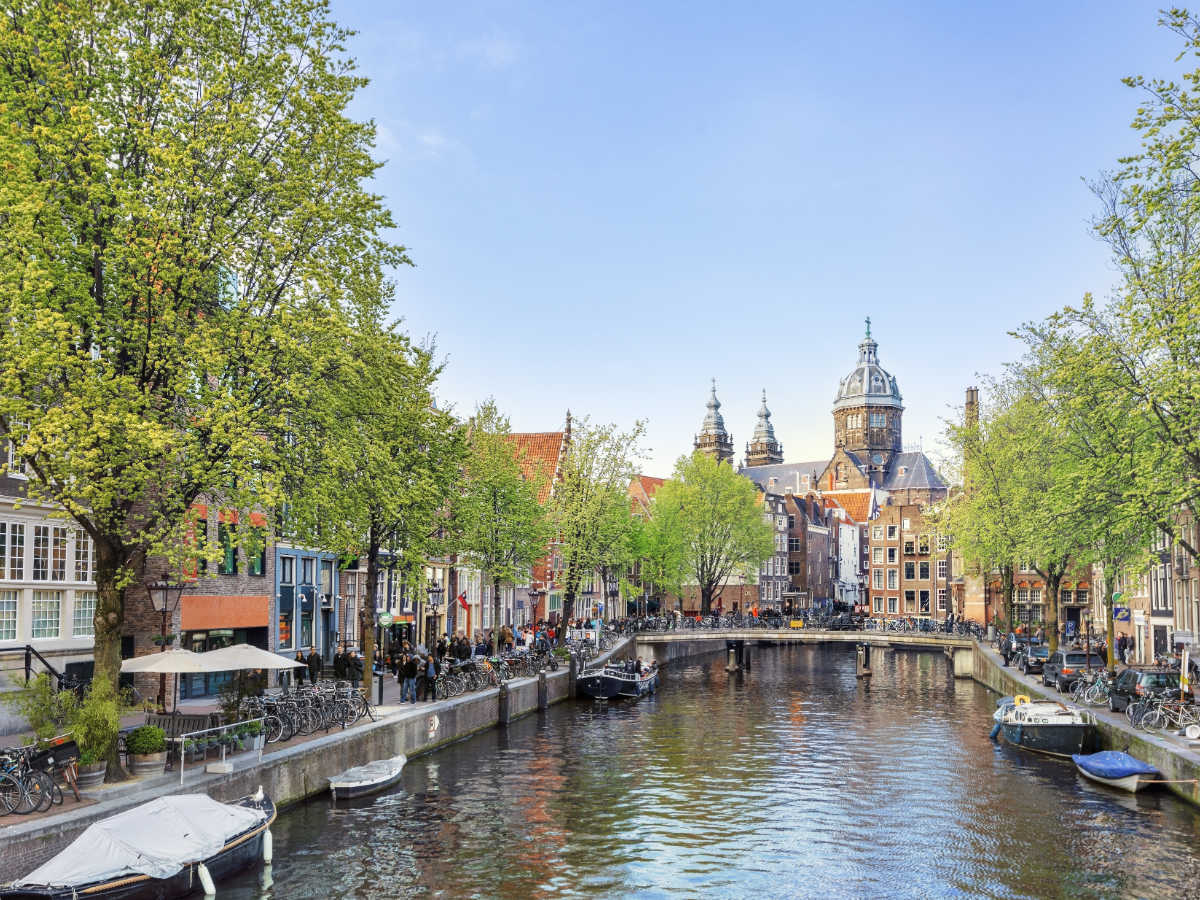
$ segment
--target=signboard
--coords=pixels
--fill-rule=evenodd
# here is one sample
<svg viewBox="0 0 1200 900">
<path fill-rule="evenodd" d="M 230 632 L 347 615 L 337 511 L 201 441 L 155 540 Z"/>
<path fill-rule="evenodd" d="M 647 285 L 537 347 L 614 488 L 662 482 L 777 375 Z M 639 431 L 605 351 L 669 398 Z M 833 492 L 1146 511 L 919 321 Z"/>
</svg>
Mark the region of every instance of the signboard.
<svg viewBox="0 0 1200 900">
<path fill-rule="evenodd" d="M 389 612 L 384 612 L 379 614 L 378 620 L 380 625 L 385 627 L 391 625 L 393 621 L 393 617 Z"/>
<path fill-rule="evenodd" d="M 804 627 L 804 621 L 796 619 L 792 619 L 789 623 L 789 628 L 800 628 Z"/>
<path fill-rule="evenodd" d="M 1194 643 L 1193 635 L 1190 631 L 1180 630 L 1174 633 L 1173 641 L 1175 645 L 1181 645 L 1188 646 Z"/>
<path fill-rule="evenodd" d="M 1130 622 L 1130 611 L 1129 607 L 1113 606 L 1113 620 L 1116 622 Z"/>
</svg>

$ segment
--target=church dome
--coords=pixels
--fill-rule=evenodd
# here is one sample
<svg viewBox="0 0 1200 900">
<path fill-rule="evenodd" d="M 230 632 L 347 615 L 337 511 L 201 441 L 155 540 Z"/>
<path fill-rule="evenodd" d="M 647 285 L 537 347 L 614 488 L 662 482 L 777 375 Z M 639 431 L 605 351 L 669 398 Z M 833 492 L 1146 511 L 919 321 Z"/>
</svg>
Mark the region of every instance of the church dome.
<svg viewBox="0 0 1200 900">
<path fill-rule="evenodd" d="M 859 355 L 856 367 L 840 381 L 834 405 L 834 410 L 855 407 L 868 406 L 902 408 L 902 398 L 896 379 L 879 364 L 877 353 L 877 343 L 871 338 L 869 318 L 866 337 L 859 345 Z"/>
</svg>

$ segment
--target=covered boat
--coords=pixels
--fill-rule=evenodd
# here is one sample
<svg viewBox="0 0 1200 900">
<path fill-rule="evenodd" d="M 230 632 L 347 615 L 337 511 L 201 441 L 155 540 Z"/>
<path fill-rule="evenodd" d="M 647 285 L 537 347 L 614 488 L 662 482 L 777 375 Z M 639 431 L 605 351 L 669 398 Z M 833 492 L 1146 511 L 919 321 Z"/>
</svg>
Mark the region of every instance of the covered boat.
<svg viewBox="0 0 1200 900">
<path fill-rule="evenodd" d="M 270 854 L 269 828 L 276 816 L 275 806 L 260 790 L 257 794 L 226 805 L 202 793 L 161 797 L 91 825 L 63 851 L 26 876 L 0 890 L 0 900 L 44 900 L 48 898 L 93 898 L 131 900 L 176 898 L 211 889 L 215 881 L 248 866 Z"/>
<path fill-rule="evenodd" d="M 398 782 L 402 775 L 402 770 L 407 760 L 404 754 L 392 758 L 373 761 L 369 763 L 349 769 L 342 773 L 329 779 L 331 791 L 336 799 L 351 799 L 365 796 L 382 791 Z"/>
<path fill-rule="evenodd" d="M 610 663 L 602 669 L 591 670 L 580 675 L 577 681 L 577 690 L 585 696 L 601 699 L 612 699 L 618 696 L 636 698 L 652 692 L 657 688 L 658 672 L 657 665 L 652 663 L 648 666 L 635 666 L 622 663 Z"/>
<path fill-rule="evenodd" d="M 1072 759 L 1080 773 L 1091 780 L 1133 793 L 1142 787 L 1150 776 L 1157 774 L 1157 770 L 1152 766 L 1121 751 L 1104 751 L 1092 754 L 1073 754 Z"/>
<path fill-rule="evenodd" d="M 1069 707 L 1059 701 L 1031 701 L 1028 696 L 1018 695 L 1010 702 L 999 706 L 995 714 L 1003 738 L 1010 744 L 1038 752 L 1065 757 L 1081 753 L 1088 749 L 1092 736 L 1094 721 L 1090 713 Z"/>
</svg>

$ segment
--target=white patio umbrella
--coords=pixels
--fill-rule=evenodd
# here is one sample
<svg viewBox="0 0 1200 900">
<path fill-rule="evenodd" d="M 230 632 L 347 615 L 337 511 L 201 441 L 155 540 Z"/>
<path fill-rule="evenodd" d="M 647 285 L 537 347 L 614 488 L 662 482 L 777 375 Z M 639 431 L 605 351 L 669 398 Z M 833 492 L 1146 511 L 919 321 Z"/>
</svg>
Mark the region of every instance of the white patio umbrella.
<svg viewBox="0 0 1200 900">
<path fill-rule="evenodd" d="M 170 674 L 212 672 L 221 670 L 212 668 L 204 658 L 205 654 L 198 654 L 183 648 L 169 649 L 169 650 L 123 660 L 121 666 L 121 672 L 139 673 Z"/>
<path fill-rule="evenodd" d="M 298 662 L 256 647 L 243 643 L 205 652 L 196 656 L 205 661 L 206 671 L 229 671 L 259 669 L 287 669 L 306 666 L 306 663 Z"/>
</svg>

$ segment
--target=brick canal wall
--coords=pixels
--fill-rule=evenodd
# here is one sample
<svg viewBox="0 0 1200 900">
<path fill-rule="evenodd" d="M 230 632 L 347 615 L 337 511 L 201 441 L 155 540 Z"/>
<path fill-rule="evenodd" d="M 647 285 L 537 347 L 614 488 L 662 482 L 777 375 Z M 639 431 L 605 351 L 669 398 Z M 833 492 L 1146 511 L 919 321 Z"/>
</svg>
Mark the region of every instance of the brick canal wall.
<svg viewBox="0 0 1200 900">
<path fill-rule="evenodd" d="M 513 680 L 504 686 L 391 713 L 380 720 L 271 752 L 261 760 L 229 774 L 190 773 L 181 787 L 178 773 L 147 779 L 131 790 L 128 786 L 106 786 L 92 795 L 101 802 L 46 818 L 14 824 L 0 829 L 0 885 L 21 877 L 63 849 L 89 824 L 160 796 L 181 793 L 205 793 L 226 802 L 255 792 L 260 785 L 280 808 L 328 792 L 328 779 L 351 767 L 401 754 L 414 757 L 561 702 L 573 695 L 572 671 L 565 667 L 538 677 Z M 634 643 L 625 640 L 606 657 L 623 658 L 632 653 Z"/>
<path fill-rule="evenodd" d="M 1181 782 L 1162 785 L 1185 800 L 1200 806 L 1200 753 L 1183 745 L 1180 740 L 1141 732 L 1132 728 L 1123 713 L 1112 713 L 1105 707 L 1086 707 L 1095 715 L 1099 749 L 1124 751 L 1156 767 L 1164 780 Z M 1026 695 L 1036 699 L 1065 700 L 1055 689 L 1045 687 L 1034 677 L 1026 678 L 1015 670 L 1004 667 L 1000 655 L 979 644 L 975 649 L 973 679 L 1004 696 Z"/>
</svg>

